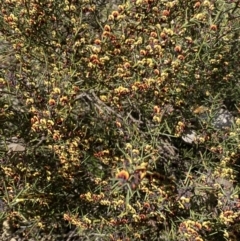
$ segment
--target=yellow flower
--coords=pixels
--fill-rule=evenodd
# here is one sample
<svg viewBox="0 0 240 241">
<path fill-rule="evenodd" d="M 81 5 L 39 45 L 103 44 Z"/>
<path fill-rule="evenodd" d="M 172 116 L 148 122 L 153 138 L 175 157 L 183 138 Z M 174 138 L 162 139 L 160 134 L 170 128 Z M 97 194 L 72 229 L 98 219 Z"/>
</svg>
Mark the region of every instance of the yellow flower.
<svg viewBox="0 0 240 241">
<path fill-rule="evenodd" d="M 198 107 L 195 109 L 194 109 L 193 113 L 196 114 L 201 114 L 206 112 L 210 109 L 205 106 L 200 106 Z"/>
<path fill-rule="evenodd" d="M 129 89 L 128 89 L 124 87 L 121 86 L 115 89 L 114 90 L 115 93 L 118 94 L 124 94 L 129 92 Z"/>
<path fill-rule="evenodd" d="M 153 120 L 153 122 L 160 123 L 161 122 L 161 118 L 158 116 L 154 115 Z"/>
<path fill-rule="evenodd" d="M 58 88 L 54 88 L 53 90 L 53 94 L 60 94 L 61 92 L 62 91 Z"/>
<path fill-rule="evenodd" d="M 28 98 L 26 101 L 27 106 L 28 105 L 34 103 L 34 102 L 33 98 Z"/>
<path fill-rule="evenodd" d="M 236 121 L 236 125 L 240 126 L 240 118 L 237 118 Z"/>
<path fill-rule="evenodd" d="M 131 150 L 132 149 L 132 145 L 130 143 L 126 143 L 126 145 L 125 149 L 130 149 Z"/>
<path fill-rule="evenodd" d="M 105 95 L 101 95 L 100 98 L 101 101 L 106 102 L 107 100 L 107 96 Z"/>
</svg>

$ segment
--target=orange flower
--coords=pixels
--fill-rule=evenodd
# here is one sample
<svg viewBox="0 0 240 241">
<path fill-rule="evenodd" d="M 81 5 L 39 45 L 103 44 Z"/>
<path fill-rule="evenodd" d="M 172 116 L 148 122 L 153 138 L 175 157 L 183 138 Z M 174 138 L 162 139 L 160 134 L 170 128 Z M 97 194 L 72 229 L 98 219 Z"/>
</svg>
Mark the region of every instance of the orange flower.
<svg viewBox="0 0 240 241">
<path fill-rule="evenodd" d="M 194 8 L 199 8 L 201 4 L 199 1 L 195 3 Z"/>
<path fill-rule="evenodd" d="M 174 50 L 177 52 L 181 52 L 181 46 L 177 45 L 178 46 L 175 46 Z"/>
<path fill-rule="evenodd" d="M 163 14 L 162 12 L 163 16 L 169 16 L 170 15 L 170 11 L 168 10 L 163 10 Z"/>
<path fill-rule="evenodd" d="M 157 69 L 154 69 L 154 74 L 159 75 L 160 73 L 161 72 Z"/>
<path fill-rule="evenodd" d="M 125 62 L 124 65 L 124 67 L 128 69 L 130 67 L 130 63 L 129 62 Z"/>
<path fill-rule="evenodd" d="M 54 99 L 50 99 L 48 102 L 49 105 L 52 106 L 56 104 L 55 100 Z"/>
<path fill-rule="evenodd" d="M 178 58 L 180 60 L 184 60 L 184 56 L 182 55 L 178 55 L 177 59 Z"/>
<path fill-rule="evenodd" d="M 99 39 L 95 39 L 94 42 L 96 45 L 100 45 L 101 44 L 101 40 Z"/>
<path fill-rule="evenodd" d="M 121 53 L 121 50 L 116 48 L 115 48 L 113 52 L 116 56 L 117 55 Z"/>
<path fill-rule="evenodd" d="M 142 49 L 140 51 L 141 56 L 142 55 L 146 55 L 146 51 Z"/>
<path fill-rule="evenodd" d="M 158 36 L 156 32 L 151 32 L 150 35 L 151 37 L 156 38 Z"/>
<path fill-rule="evenodd" d="M 109 25 L 105 25 L 104 28 L 105 31 L 110 32 L 111 31 L 111 27 Z"/>
<path fill-rule="evenodd" d="M 127 171 L 124 170 L 120 171 L 118 174 L 117 172 L 116 178 L 127 180 L 129 179 L 129 173 Z"/>
<path fill-rule="evenodd" d="M 118 128 L 121 128 L 121 122 L 117 121 L 115 123 Z"/>
<path fill-rule="evenodd" d="M 212 31 L 216 31 L 217 30 L 217 26 L 214 24 L 210 26 L 210 28 Z"/>
<path fill-rule="evenodd" d="M 163 32 L 161 32 L 160 36 L 162 39 L 166 39 L 167 35 Z"/>
<path fill-rule="evenodd" d="M 98 57 L 96 54 L 92 54 L 90 57 L 90 61 L 92 61 L 99 58 Z"/>
<path fill-rule="evenodd" d="M 113 11 L 112 14 L 114 17 L 115 19 L 119 14 L 119 12 L 117 11 Z"/>
<path fill-rule="evenodd" d="M 160 107 L 158 106 L 154 106 L 154 112 L 156 113 L 160 113 Z"/>
<path fill-rule="evenodd" d="M 64 104 L 68 102 L 68 97 L 66 96 L 64 96 L 60 98 L 60 102 Z"/>
</svg>

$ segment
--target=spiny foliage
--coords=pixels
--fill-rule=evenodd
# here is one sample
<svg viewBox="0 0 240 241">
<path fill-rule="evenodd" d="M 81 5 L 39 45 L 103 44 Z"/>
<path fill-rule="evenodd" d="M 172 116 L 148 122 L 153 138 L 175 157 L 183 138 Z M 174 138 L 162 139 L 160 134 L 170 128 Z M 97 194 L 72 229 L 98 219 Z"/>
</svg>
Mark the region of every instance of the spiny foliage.
<svg viewBox="0 0 240 241">
<path fill-rule="evenodd" d="M 0 55 L 1 62 L 0 77 L 1 99 L 0 129 L 1 147 L 1 197 L 5 204 L 2 214 L 2 220 L 8 219 L 17 226 L 23 221 L 44 230 L 61 229 L 65 221 L 78 227 L 80 233 L 88 235 L 98 232 L 106 240 L 229 240 L 236 240 L 239 233 L 239 177 L 239 96 L 239 10 L 239 1 L 210 0 L 198 1 L 168 1 L 146 0 L 105 2 L 85 0 L 61 1 L 57 0 L 31 1 L 8 0 L 0 3 L 2 15 L 0 19 L 1 38 Z M 218 130 L 212 125 L 213 113 L 223 105 L 236 117 L 234 127 Z M 181 138 L 188 129 L 195 129 L 197 137 L 192 145 L 185 144 Z M 24 151 L 18 152 L 6 148 L 14 137 L 23 141 Z M 207 117 L 203 120 L 200 116 L 204 110 Z"/>
</svg>

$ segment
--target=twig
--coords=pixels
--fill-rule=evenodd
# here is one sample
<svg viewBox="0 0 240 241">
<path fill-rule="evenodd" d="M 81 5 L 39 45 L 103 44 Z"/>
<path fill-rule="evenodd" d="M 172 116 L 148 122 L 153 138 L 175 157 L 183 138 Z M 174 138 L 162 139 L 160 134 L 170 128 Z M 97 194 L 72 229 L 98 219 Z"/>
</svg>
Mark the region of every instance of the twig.
<svg viewBox="0 0 240 241">
<path fill-rule="evenodd" d="M 87 98 L 87 100 L 91 102 L 95 107 L 101 111 L 103 111 L 103 108 L 107 113 L 108 114 L 113 114 L 119 118 L 119 119 L 124 120 L 128 119 L 129 118 L 134 122 L 139 124 L 140 123 L 144 123 L 140 120 L 136 120 L 131 114 L 131 112 L 128 113 L 126 118 L 119 114 L 110 107 L 106 105 L 103 101 L 101 101 L 95 93 L 94 90 L 91 90 L 89 91 L 93 98 L 88 94 L 86 92 L 82 93 L 75 98 L 74 102 L 75 102 L 80 99 Z"/>
</svg>

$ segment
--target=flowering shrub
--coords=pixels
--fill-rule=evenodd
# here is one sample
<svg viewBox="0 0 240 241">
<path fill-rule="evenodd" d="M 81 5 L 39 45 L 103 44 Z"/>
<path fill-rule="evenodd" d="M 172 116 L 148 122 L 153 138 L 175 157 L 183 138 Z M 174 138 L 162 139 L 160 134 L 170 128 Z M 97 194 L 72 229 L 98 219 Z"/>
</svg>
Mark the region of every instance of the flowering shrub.
<svg viewBox="0 0 240 241">
<path fill-rule="evenodd" d="M 9 220 L 16 229 L 23 222 L 28 224 L 29 229 L 26 234 L 31 235 L 32 226 L 48 232 L 63 229 L 66 222 L 77 227 L 81 235 L 98 235 L 108 240 L 237 240 L 239 233 L 239 136 L 240 125 L 239 116 L 240 105 L 239 78 L 239 1 L 212 0 L 190 1 L 158 1 L 154 0 L 116 1 L 111 4 L 101 1 L 36 1 L 7 0 L 0 3 L 2 16 L 0 20 L 0 51 L 1 125 L 0 129 L 1 147 L 1 187 L 0 194 L 4 204 L 2 220 Z M 234 116 L 233 126 L 221 129 L 212 125 L 213 113 L 223 106 Z M 192 144 L 186 144 L 182 137 L 191 128 L 198 134 Z M 22 147 L 21 152 L 8 148 L 14 136 Z M 199 115 L 203 112 L 207 114 L 203 118 Z"/>
</svg>

